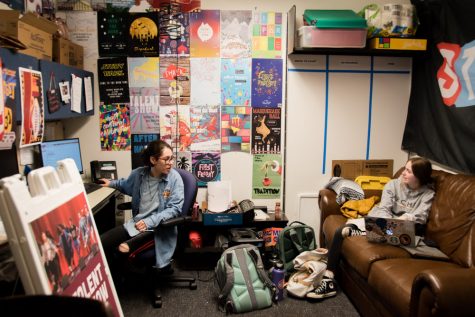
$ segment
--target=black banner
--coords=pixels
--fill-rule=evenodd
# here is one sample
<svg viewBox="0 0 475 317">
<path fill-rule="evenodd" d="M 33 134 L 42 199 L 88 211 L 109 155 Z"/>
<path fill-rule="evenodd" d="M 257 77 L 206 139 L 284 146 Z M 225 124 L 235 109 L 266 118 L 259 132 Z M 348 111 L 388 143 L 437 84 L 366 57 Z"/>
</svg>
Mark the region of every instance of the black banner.
<svg viewBox="0 0 475 317">
<path fill-rule="evenodd" d="M 426 55 L 421 58 L 414 58 L 412 85 L 407 119 L 402 144 L 404 150 L 412 152 L 459 171 L 474 174 L 475 170 L 475 22 L 475 2 L 467 0 L 411 0 L 415 6 L 421 23 L 417 33 L 417 37 L 426 37 L 428 41 L 428 50 Z"/>
</svg>

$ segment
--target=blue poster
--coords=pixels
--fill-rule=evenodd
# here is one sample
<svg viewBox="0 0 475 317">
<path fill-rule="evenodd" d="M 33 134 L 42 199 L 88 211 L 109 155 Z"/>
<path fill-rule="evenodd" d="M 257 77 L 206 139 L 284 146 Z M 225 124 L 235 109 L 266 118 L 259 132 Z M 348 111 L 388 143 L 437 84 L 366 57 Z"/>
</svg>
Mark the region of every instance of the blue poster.
<svg viewBox="0 0 475 317">
<path fill-rule="evenodd" d="M 269 108 L 276 108 L 282 106 L 282 70 L 283 64 L 282 59 L 252 59 L 252 98 L 251 103 L 252 107 Z"/>
<path fill-rule="evenodd" d="M 239 59 L 221 59 L 221 105 L 226 106 L 250 106 L 251 96 L 251 86 L 250 82 L 251 76 L 251 59 L 247 58 L 243 58 Z"/>
</svg>

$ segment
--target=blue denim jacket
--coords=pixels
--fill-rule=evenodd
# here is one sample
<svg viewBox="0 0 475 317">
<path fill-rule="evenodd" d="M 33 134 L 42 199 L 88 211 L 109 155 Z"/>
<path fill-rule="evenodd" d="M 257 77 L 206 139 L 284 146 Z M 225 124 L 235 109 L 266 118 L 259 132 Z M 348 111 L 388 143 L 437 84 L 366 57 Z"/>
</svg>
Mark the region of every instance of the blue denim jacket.
<svg viewBox="0 0 475 317">
<path fill-rule="evenodd" d="M 143 219 L 149 229 L 154 229 L 163 221 L 176 217 L 181 213 L 184 200 L 184 187 L 182 179 L 178 172 L 172 169 L 169 174 L 165 176 L 160 180 L 158 188 L 160 200 L 159 207 L 155 210 L 148 213 L 139 214 L 140 196 L 140 188 L 145 176 L 150 172 L 150 167 L 140 167 L 133 170 L 127 179 L 111 180 L 109 186 L 118 190 L 123 193 L 132 197 L 132 210 L 133 218 L 124 225 L 127 230 L 132 228 L 134 224 Z M 161 268 L 169 264 L 175 250 L 177 242 L 177 231 L 176 227 L 162 227 L 155 230 L 155 240 L 156 262 L 157 267 Z"/>
</svg>

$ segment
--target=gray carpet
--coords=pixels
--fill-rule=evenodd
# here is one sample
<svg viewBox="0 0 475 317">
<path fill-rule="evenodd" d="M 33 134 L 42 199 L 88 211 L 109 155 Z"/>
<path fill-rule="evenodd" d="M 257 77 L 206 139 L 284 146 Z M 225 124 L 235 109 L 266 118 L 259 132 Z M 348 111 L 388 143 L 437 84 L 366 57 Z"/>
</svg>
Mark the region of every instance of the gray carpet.
<svg viewBox="0 0 475 317">
<path fill-rule="evenodd" d="M 182 275 L 194 275 L 197 279 L 197 290 L 191 290 L 186 286 L 170 286 L 162 289 L 162 297 L 163 303 L 162 308 L 153 308 L 151 303 L 150 288 L 146 286 L 148 281 L 141 278 L 129 279 L 119 293 L 120 301 L 125 317 L 168 316 L 185 316 L 202 317 L 225 316 L 218 308 L 216 300 L 219 292 L 214 278 L 213 271 L 186 271 L 176 272 Z M 318 301 L 312 301 L 285 296 L 284 300 L 267 309 L 241 314 L 243 316 L 322 316 L 328 317 L 337 316 L 359 317 L 359 314 L 343 292 L 339 292 L 337 296 Z"/>
</svg>

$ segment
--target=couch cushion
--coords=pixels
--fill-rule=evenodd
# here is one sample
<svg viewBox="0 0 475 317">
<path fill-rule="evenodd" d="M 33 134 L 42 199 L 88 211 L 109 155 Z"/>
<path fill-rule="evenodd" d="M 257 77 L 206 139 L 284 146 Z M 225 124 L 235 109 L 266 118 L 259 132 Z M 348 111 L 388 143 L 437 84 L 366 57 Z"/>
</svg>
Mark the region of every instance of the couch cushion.
<svg viewBox="0 0 475 317">
<path fill-rule="evenodd" d="M 390 245 L 368 242 L 365 236 L 353 236 L 345 239 L 342 248 L 342 256 L 349 265 L 353 268 L 363 277 L 367 280 L 371 266 L 374 262 L 387 259 L 398 258 L 411 258 L 410 254 L 403 249 L 402 248 Z"/>
<path fill-rule="evenodd" d="M 475 176 L 459 175 L 445 175 L 441 174 L 436 176 L 436 195 L 429 216 L 426 234 L 427 236 L 437 242 L 441 250 L 450 257 L 452 261 L 462 266 L 467 268 L 475 266 Z"/>
<path fill-rule="evenodd" d="M 406 259 L 398 258 L 378 261 L 372 264 L 368 279 L 368 283 L 379 296 L 384 299 L 389 306 L 388 309 L 394 311 L 394 316 L 409 316 L 409 311 L 412 285 L 414 279 L 417 274 L 427 269 L 434 268 L 446 268 L 451 267 L 456 268 L 460 266 L 450 262 L 448 262 L 420 259 Z"/>
</svg>

